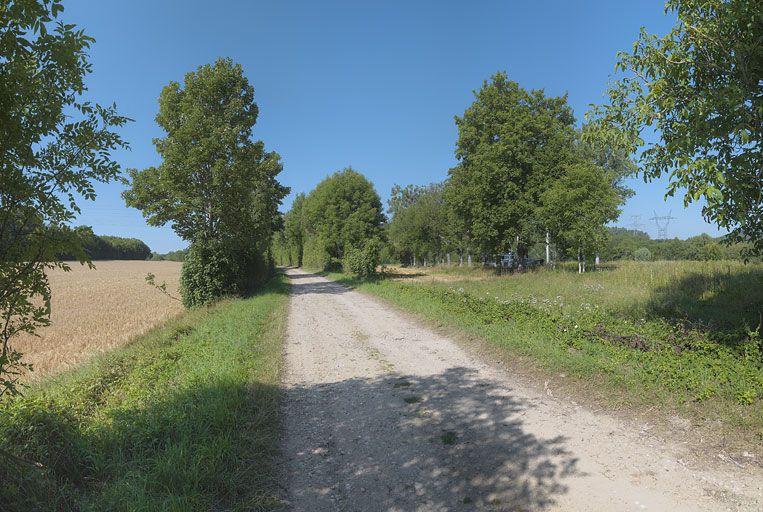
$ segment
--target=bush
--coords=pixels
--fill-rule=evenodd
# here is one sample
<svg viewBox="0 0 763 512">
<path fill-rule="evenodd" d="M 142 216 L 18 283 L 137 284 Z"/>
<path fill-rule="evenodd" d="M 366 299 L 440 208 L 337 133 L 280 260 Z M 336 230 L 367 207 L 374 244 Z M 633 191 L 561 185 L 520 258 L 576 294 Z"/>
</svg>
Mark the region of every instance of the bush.
<svg viewBox="0 0 763 512">
<path fill-rule="evenodd" d="M 652 259 L 652 255 L 650 250 L 645 247 L 640 247 L 634 251 L 634 259 L 640 261 L 648 261 Z"/>
<path fill-rule="evenodd" d="M 233 274 L 230 267 L 232 263 L 221 250 L 211 244 L 195 243 L 190 246 L 183 263 L 180 281 L 183 304 L 187 307 L 192 307 L 207 304 L 227 294 L 235 294 L 237 290 L 231 288 Z"/>
<path fill-rule="evenodd" d="M 190 307 L 208 304 L 226 296 L 242 296 L 267 281 L 272 274 L 273 261 L 253 248 L 242 247 L 236 240 L 227 241 L 214 240 L 203 242 L 194 242 L 189 248 L 184 258 L 180 279 L 182 299 L 185 306 Z"/>
<path fill-rule="evenodd" d="M 357 248 L 350 246 L 346 247 L 344 251 L 345 255 L 343 261 L 343 270 L 358 277 L 365 278 L 376 274 L 376 268 L 379 264 L 382 245 L 378 239 L 371 239 L 364 244 L 362 248 Z"/>
</svg>

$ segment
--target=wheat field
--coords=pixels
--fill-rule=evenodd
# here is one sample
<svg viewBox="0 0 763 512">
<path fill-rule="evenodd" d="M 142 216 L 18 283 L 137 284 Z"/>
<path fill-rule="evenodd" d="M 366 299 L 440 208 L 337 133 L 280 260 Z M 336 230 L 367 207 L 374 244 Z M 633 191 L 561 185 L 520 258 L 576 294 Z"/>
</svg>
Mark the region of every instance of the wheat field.
<svg viewBox="0 0 763 512">
<path fill-rule="evenodd" d="M 148 272 L 155 274 L 157 283 L 166 282 L 168 292 L 177 298 L 181 263 L 166 261 L 98 261 L 94 270 L 74 262 L 69 273 L 57 269 L 49 274 L 52 296 L 51 325 L 38 330 L 39 336 L 23 335 L 12 344 L 15 348 L 24 354 L 24 361 L 33 364 L 35 370 L 26 376 L 26 380 L 31 381 L 46 375 L 56 374 L 87 359 L 95 353 L 106 351 L 124 344 L 132 338 L 145 332 L 159 323 L 177 314 L 183 309 L 182 304 L 146 284 L 145 277 Z"/>
</svg>

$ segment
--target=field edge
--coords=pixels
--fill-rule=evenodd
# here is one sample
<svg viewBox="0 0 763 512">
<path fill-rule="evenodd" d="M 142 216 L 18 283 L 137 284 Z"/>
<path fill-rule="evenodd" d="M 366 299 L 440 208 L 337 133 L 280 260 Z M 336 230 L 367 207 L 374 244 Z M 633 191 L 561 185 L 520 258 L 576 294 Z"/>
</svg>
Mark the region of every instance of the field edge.
<svg viewBox="0 0 763 512">
<path fill-rule="evenodd" d="M 126 344 L 62 374 L 36 383 L 24 396 L 0 403 L 0 450 L 28 462 L 2 463 L 0 500 L 2 511 L 87 509 L 92 510 L 219 509 L 271 510 L 281 504 L 276 466 L 280 423 L 279 407 L 283 349 L 288 301 L 288 284 L 280 273 L 251 298 L 224 300 L 212 306 L 187 311 Z"/>
</svg>

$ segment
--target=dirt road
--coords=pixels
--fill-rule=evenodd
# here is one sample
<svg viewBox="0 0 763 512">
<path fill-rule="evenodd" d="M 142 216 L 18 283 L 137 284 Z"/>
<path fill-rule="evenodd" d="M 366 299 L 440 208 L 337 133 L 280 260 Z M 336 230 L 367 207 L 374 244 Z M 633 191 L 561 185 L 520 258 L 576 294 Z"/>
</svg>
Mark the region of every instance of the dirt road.
<svg viewBox="0 0 763 512">
<path fill-rule="evenodd" d="M 386 305 L 317 276 L 290 269 L 292 295 L 286 352 L 285 457 L 284 479 L 290 511 L 433 511 L 456 510 L 534 511 L 658 511 L 763 510 L 763 476 L 758 468 L 742 468 L 719 462 L 716 468 L 698 467 L 685 459 L 680 445 L 660 441 L 638 427 L 554 397 L 469 354 L 456 343 L 421 326 Z"/>
</svg>

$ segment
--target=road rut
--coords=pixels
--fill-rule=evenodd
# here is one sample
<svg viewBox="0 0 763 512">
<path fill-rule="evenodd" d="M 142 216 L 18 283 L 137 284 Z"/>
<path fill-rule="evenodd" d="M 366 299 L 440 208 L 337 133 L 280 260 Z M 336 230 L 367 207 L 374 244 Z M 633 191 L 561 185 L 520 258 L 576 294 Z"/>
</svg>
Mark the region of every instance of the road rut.
<svg viewBox="0 0 763 512">
<path fill-rule="evenodd" d="M 283 471 L 287 509 L 293 511 L 547 511 L 672 511 L 763 510 L 763 479 L 758 468 L 694 467 L 682 459 L 682 446 L 659 440 L 623 421 L 552 396 L 472 354 L 453 341 L 426 328 L 387 305 L 318 276 L 290 268 L 291 301 L 287 335 L 284 408 Z"/>
</svg>

